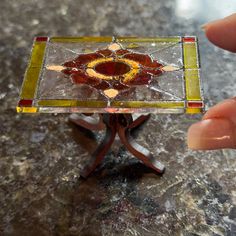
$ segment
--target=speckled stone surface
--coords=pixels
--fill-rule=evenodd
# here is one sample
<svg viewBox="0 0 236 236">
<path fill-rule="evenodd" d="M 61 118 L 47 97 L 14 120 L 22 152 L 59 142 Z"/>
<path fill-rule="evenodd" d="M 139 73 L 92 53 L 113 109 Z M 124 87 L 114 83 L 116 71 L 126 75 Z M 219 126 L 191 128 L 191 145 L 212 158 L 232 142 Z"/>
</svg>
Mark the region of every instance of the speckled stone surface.
<svg viewBox="0 0 236 236">
<path fill-rule="evenodd" d="M 80 171 L 95 144 L 95 137 L 98 141 L 102 133 L 94 137 L 67 125 L 67 115 L 42 114 L 38 115 L 16 114 L 15 109 L 17 98 L 29 55 L 33 37 L 39 35 L 136 35 L 140 36 L 171 35 L 195 35 L 199 36 L 202 70 L 206 97 L 209 107 L 226 98 L 235 96 L 236 86 L 235 55 L 216 48 L 209 43 L 200 29 L 201 24 L 236 11 L 235 1 L 165 0 L 158 1 L 152 0 L 109 1 L 101 0 L 66 1 L 0 0 L 0 113 L 0 235 L 12 236 L 85 235 L 133 235 L 137 236 L 162 235 L 176 235 L 191 236 L 195 235 L 236 236 L 236 151 L 226 150 L 203 152 L 195 152 L 187 149 L 185 139 L 188 126 L 198 120 L 201 116 L 177 115 L 167 115 L 153 116 L 147 124 L 141 128 L 136 136 L 139 142 L 149 149 L 168 167 L 163 176 L 155 175 L 143 166 L 116 141 L 102 166 L 86 181 L 79 178 Z"/>
</svg>

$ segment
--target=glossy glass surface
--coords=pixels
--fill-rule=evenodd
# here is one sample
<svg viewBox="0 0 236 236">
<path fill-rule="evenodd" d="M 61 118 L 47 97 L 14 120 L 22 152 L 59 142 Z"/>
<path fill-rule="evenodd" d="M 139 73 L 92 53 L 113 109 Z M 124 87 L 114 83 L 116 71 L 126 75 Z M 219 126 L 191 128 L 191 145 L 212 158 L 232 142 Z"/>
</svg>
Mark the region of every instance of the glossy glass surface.
<svg viewBox="0 0 236 236">
<path fill-rule="evenodd" d="M 145 113 L 149 112 L 156 113 L 200 113 L 204 107 L 200 82 L 199 67 L 199 59 L 197 41 L 195 37 L 188 37 L 159 37 L 155 38 L 113 37 L 37 37 L 34 42 L 31 58 L 25 76 L 17 109 L 18 112 L 51 112 L 102 113 L 106 112 L 117 113 Z"/>
</svg>

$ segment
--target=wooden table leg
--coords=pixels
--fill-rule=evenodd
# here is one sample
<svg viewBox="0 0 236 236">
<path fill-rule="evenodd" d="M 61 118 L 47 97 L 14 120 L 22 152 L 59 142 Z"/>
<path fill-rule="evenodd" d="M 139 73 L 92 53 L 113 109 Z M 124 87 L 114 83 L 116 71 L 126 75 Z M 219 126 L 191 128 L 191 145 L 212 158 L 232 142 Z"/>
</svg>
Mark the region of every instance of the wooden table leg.
<svg viewBox="0 0 236 236">
<path fill-rule="evenodd" d="M 116 134 L 116 125 L 114 125 L 116 120 L 116 117 L 112 115 L 106 114 L 104 114 L 103 117 L 103 121 L 106 127 L 106 133 L 102 141 L 98 147 L 96 149 L 89 160 L 88 163 L 81 172 L 80 175 L 85 178 L 86 178 L 95 170 L 98 165 L 100 165 L 111 146 L 114 141 Z"/>
<path fill-rule="evenodd" d="M 151 115 L 149 114 L 147 115 L 141 115 L 136 119 L 130 123 L 129 127 L 130 129 L 134 129 L 141 125 L 149 119 Z"/>
<path fill-rule="evenodd" d="M 120 114 L 118 119 L 119 123 L 118 124 L 117 131 L 121 141 L 124 145 L 134 156 L 140 160 L 147 166 L 159 173 L 163 173 L 165 169 L 164 165 L 158 161 L 153 156 L 150 151 L 140 145 L 140 144 L 136 143 L 130 133 L 130 127 L 135 128 L 135 125 L 140 125 L 140 122 L 136 122 L 134 125 L 134 123 L 130 114 Z M 140 119 L 142 120 L 141 121 L 145 118 L 144 117 Z"/>
<path fill-rule="evenodd" d="M 102 141 L 96 149 L 89 160 L 87 165 L 84 168 L 80 174 L 82 177 L 87 178 L 96 168 L 103 161 L 104 157 L 110 148 L 115 138 L 117 132 L 121 141 L 128 150 L 137 158 L 143 162 L 146 166 L 151 168 L 159 173 L 163 173 L 165 168 L 163 164 L 156 160 L 150 152 L 139 144 L 135 142 L 134 138 L 130 134 L 131 130 L 134 129 L 149 119 L 150 115 L 142 115 L 134 121 L 131 114 L 112 114 L 107 113 L 100 115 L 100 121 L 98 122 L 93 121 L 90 116 L 86 116 L 82 118 L 78 118 L 75 116 L 70 117 L 70 121 L 74 123 L 87 129 L 95 130 L 99 130 L 105 127 L 106 131 L 105 135 Z"/>
</svg>

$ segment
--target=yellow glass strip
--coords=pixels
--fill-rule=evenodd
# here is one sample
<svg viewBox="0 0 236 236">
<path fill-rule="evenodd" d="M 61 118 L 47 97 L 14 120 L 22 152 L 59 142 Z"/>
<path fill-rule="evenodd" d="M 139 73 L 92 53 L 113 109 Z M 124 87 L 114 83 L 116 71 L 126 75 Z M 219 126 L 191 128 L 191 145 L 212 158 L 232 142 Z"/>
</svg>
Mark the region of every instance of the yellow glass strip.
<svg viewBox="0 0 236 236">
<path fill-rule="evenodd" d="M 149 37 L 145 38 L 131 37 L 117 37 L 118 42 L 134 42 L 132 43 L 139 42 L 181 42 L 181 37 Z"/>
<path fill-rule="evenodd" d="M 46 42 L 38 42 L 36 41 L 33 46 L 31 54 L 30 63 L 29 61 L 29 66 L 34 67 L 40 67 L 42 64 L 44 56 L 46 46 Z"/>
<path fill-rule="evenodd" d="M 186 96 L 187 100 L 191 100 L 193 101 L 197 100 L 201 100 L 200 82 L 199 70 L 185 70 L 184 73 L 185 77 L 186 91 Z"/>
<path fill-rule="evenodd" d="M 40 72 L 43 62 L 44 55 L 46 46 L 46 42 L 35 42 L 32 50 L 31 57 L 27 71 L 26 71 L 22 87 L 20 97 L 22 99 L 33 99 L 36 89 L 37 83 L 39 78 Z"/>
<path fill-rule="evenodd" d="M 83 42 L 111 42 L 113 38 L 109 36 L 105 37 L 52 37 L 50 38 L 50 42 L 60 42 L 64 43 Z M 117 37 L 118 42 L 181 42 L 181 37 L 153 37 L 147 38 L 129 37 Z"/>
<path fill-rule="evenodd" d="M 17 112 L 20 113 L 36 113 L 38 109 L 37 107 L 16 107 Z"/>
<path fill-rule="evenodd" d="M 50 42 L 68 43 L 85 42 L 110 42 L 112 41 L 112 37 L 108 36 L 110 37 L 106 36 L 108 37 L 52 37 L 50 38 Z"/>
<path fill-rule="evenodd" d="M 107 105 L 108 104 L 104 101 L 87 101 L 69 100 L 39 100 L 38 103 L 39 106 L 56 107 L 106 107 Z"/>
<path fill-rule="evenodd" d="M 161 108 L 165 109 L 172 108 L 184 108 L 185 106 L 184 102 L 153 102 L 133 101 L 114 101 L 112 102 L 111 103 L 111 107 L 130 108 L 153 108 L 151 107 L 157 108 Z M 102 108 L 107 107 L 107 102 L 103 101 L 88 101 L 68 100 L 39 100 L 38 103 L 39 106 L 52 107 L 95 107 Z"/>
<path fill-rule="evenodd" d="M 198 62 L 197 47 L 196 43 L 183 43 L 183 51 L 184 61 L 184 65 L 185 69 L 195 69 L 199 67 Z"/>
<path fill-rule="evenodd" d="M 197 114 L 202 112 L 202 108 L 186 108 L 186 113 L 189 114 Z"/>
<path fill-rule="evenodd" d="M 34 97 L 35 92 L 39 75 L 40 73 L 41 68 L 39 67 L 29 67 L 26 72 L 25 77 L 23 84 L 23 85 L 20 96 L 21 99 L 33 99 Z"/>
<path fill-rule="evenodd" d="M 134 108 L 161 108 L 165 109 L 174 108 L 184 108 L 185 106 L 184 102 L 171 102 L 169 101 L 165 102 L 157 101 L 153 102 L 135 101 L 115 101 L 110 104 L 115 107 Z"/>
</svg>

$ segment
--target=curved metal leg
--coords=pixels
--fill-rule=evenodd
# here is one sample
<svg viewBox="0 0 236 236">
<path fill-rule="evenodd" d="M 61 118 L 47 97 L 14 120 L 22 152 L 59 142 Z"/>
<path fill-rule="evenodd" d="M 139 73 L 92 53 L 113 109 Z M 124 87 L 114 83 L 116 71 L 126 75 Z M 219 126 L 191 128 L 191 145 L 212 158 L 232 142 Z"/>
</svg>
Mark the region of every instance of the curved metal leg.
<svg viewBox="0 0 236 236">
<path fill-rule="evenodd" d="M 83 117 L 81 117 L 76 114 L 72 114 L 71 116 L 70 114 L 69 121 L 70 121 L 75 124 L 84 128 L 91 130 L 101 130 L 105 129 L 105 126 L 102 119 L 102 115 L 99 115 L 99 120 L 98 120 L 93 117 L 87 115 L 83 115 Z"/>
<path fill-rule="evenodd" d="M 151 168 L 159 173 L 163 173 L 165 168 L 163 164 L 157 161 L 148 150 L 137 143 L 135 141 L 130 134 L 130 124 L 132 124 L 132 119 L 131 115 L 122 115 L 121 113 L 119 120 L 119 126 L 117 130 L 121 141 L 130 152 L 147 166 Z"/>
<path fill-rule="evenodd" d="M 80 175 L 85 178 L 86 178 L 95 170 L 97 166 L 101 163 L 112 144 L 115 138 L 116 134 L 116 130 L 115 119 L 117 117 L 108 114 L 104 114 L 103 116 L 103 120 L 106 126 L 106 133 L 103 140 L 92 155 L 92 157 L 89 161 L 87 165 L 81 172 Z"/>
</svg>

